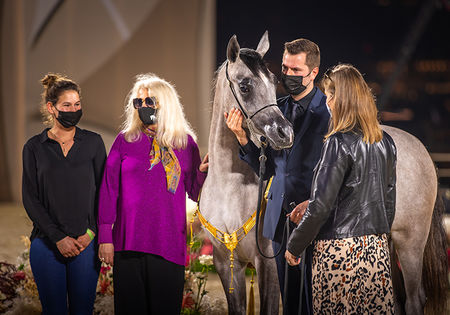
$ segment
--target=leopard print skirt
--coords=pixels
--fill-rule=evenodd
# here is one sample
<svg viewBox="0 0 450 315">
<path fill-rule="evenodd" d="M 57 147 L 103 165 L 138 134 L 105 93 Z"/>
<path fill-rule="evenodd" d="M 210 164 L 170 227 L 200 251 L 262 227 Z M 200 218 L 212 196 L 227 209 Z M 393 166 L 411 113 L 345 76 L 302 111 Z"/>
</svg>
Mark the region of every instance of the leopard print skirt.
<svg viewBox="0 0 450 315">
<path fill-rule="evenodd" d="M 394 314 L 394 303 L 390 260 L 387 234 L 382 234 L 332 240 L 319 240 L 314 243 L 312 270 L 312 294 L 314 314 Z"/>
</svg>

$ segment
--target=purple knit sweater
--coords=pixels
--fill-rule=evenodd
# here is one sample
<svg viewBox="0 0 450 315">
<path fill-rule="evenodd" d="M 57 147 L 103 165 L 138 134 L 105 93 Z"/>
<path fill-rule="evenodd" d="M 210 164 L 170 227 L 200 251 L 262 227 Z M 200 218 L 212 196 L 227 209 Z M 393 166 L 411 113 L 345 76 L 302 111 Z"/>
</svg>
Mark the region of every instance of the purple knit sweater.
<svg viewBox="0 0 450 315">
<path fill-rule="evenodd" d="M 181 167 L 181 174 L 177 190 L 175 194 L 170 193 L 167 188 L 165 171 L 161 162 L 156 165 L 149 172 L 150 162 L 151 138 L 142 132 L 139 141 L 128 143 L 121 132 L 115 140 L 107 159 L 102 184 L 100 189 L 98 223 L 99 243 L 113 243 L 115 251 L 129 250 L 159 255 L 167 260 L 184 266 L 186 251 L 186 192 L 191 199 L 196 201 L 201 187 L 206 177 L 206 173 L 200 172 L 198 168 L 201 162 L 197 145 L 189 135 L 187 147 L 182 150 L 174 150 Z"/>
</svg>

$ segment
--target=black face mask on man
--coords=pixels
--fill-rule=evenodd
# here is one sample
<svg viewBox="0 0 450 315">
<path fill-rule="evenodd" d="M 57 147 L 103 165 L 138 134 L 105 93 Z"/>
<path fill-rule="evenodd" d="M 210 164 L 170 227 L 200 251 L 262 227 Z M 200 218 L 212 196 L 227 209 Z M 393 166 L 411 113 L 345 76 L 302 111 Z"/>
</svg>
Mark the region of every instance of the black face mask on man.
<svg viewBox="0 0 450 315">
<path fill-rule="evenodd" d="M 82 116 L 82 109 L 78 109 L 80 110 L 74 112 L 70 111 L 60 111 L 55 108 L 57 107 L 54 107 L 57 112 L 58 112 L 58 116 L 56 118 L 61 125 L 66 128 L 69 128 L 77 125 L 80 120 Z"/>
<path fill-rule="evenodd" d="M 302 93 L 307 87 L 308 86 L 303 85 L 303 78 L 308 76 L 310 75 L 312 71 L 307 75 L 305 76 L 300 76 L 286 75 L 283 71 L 281 74 L 281 81 L 286 91 L 287 92 L 291 95 L 298 95 Z M 307 84 L 309 85 L 312 82 L 310 81 L 311 82 Z"/>
<path fill-rule="evenodd" d="M 142 121 L 144 125 L 152 125 L 156 124 L 157 120 L 156 113 L 156 108 L 150 107 L 140 107 L 139 109 L 138 107 L 138 112 L 140 120 Z"/>
</svg>

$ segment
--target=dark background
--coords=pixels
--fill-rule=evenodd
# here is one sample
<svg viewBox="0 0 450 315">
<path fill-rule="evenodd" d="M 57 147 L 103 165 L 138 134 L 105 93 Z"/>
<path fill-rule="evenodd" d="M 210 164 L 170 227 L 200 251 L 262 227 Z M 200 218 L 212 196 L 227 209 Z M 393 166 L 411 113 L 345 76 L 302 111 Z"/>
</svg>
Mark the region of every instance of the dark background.
<svg viewBox="0 0 450 315">
<path fill-rule="evenodd" d="M 265 30 L 268 30 L 271 47 L 265 57 L 271 70 L 279 77 L 284 42 L 303 37 L 309 39 L 318 44 L 321 50 L 321 63 L 319 79 L 327 68 L 339 63 L 351 63 L 362 72 L 377 98 L 380 111 L 401 112 L 408 109 L 407 120 L 397 121 L 389 120 L 382 123 L 401 128 L 417 136 L 425 145 L 430 152 L 450 152 L 450 1 L 434 1 L 429 19 L 424 17 L 425 7 L 429 1 L 401 0 L 397 1 L 381 0 L 355 1 L 252 1 L 218 0 L 217 5 L 217 63 L 218 67 L 226 58 L 226 49 L 229 38 L 236 33 L 241 47 L 255 48 Z M 402 70 L 392 86 L 392 94 L 381 105 L 379 101 L 389 79 L 398 70 Z M 395 68 L 403 56 L 401 52 L 408 46 L 411 52 L 402 69 Z M 280 87 L 277 92 L 281 95 L 285 92 Z M 410 40 L 415 36 L 417 41 Z"/>
</svg>

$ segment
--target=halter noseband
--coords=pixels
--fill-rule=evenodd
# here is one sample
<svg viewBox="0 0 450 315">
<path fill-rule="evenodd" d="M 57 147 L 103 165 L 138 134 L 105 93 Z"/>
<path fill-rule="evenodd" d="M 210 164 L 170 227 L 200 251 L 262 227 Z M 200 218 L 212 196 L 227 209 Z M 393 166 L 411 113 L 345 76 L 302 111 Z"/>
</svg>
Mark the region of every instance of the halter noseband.
<svg viewBox="0 0 450 315">
<path fill-rule="evenodd" d="M 240 109 L 247 120 L 251 120 L 254 116 L 263 110 L 269 107 L 273 106 L 277 106 L 277 104 L 272 104 L 266 105 L 259 109 L 251 115 L 249 116 L 244 109 L 239 100 L 237 97 L 233 84 L 229 77 L 228 70 L 228 66 L 229 62 L 227 60 L 226 67 L 226 78 L 229 83 L 230 88 L 235 99 L 238 104 Z"/>
</svg>

